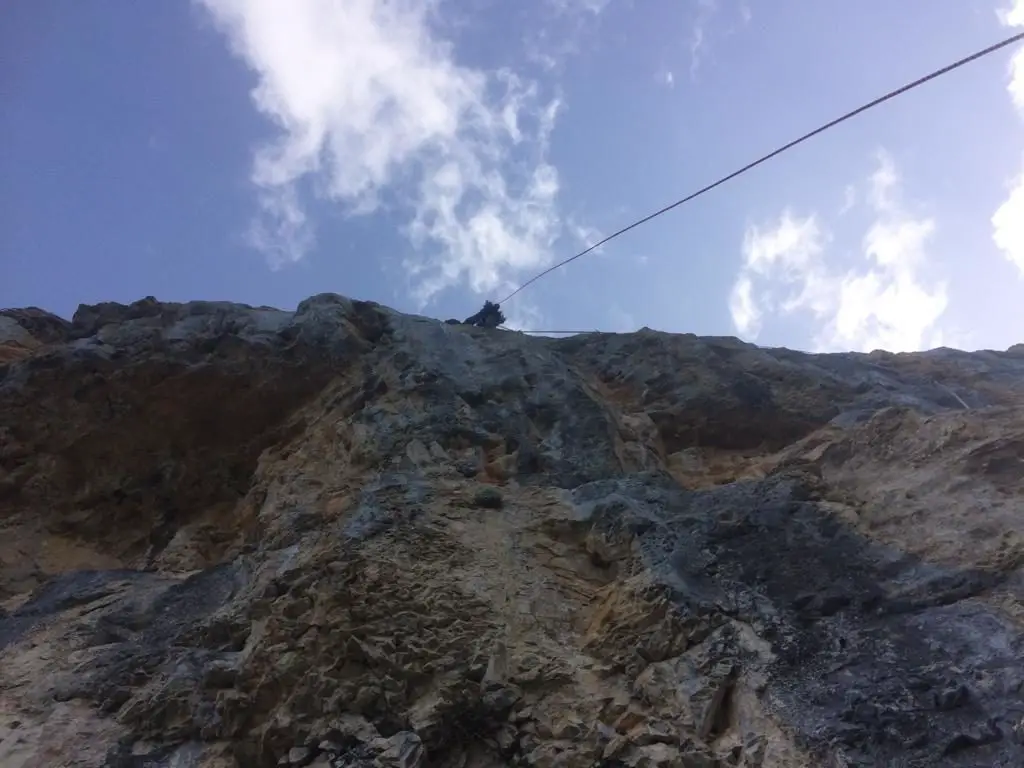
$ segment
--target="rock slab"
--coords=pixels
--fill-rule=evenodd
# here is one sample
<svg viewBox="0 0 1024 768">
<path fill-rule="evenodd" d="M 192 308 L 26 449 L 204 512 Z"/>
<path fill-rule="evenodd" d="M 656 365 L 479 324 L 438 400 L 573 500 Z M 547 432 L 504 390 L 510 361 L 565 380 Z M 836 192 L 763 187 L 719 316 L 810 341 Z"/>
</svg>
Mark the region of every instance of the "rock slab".
<svg viewBox="0 0 1024 768">
<path fill-rule="evenodd" d="M 74 767 L 135 768 L 526 766 L 567 767 L 1018 766 L 1024 764 L 1024 350 L 813 355 L 719 339 L 643 331 L 555 340 L 447 323 L 325 293 L 290 311 L 215 302 L 83 305 L 69 322 L 36 308 L 0 311 L 0 765 L 13 768 Z"/>
</svg>

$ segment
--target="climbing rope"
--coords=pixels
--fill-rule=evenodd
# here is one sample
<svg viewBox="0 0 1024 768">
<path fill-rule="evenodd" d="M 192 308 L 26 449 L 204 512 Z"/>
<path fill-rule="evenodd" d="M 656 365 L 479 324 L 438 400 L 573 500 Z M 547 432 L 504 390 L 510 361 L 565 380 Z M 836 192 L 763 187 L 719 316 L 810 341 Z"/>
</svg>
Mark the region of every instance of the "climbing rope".
<svg viewBox="0 0 1024 768">
<path fill-rule="evenodd" d="M 580 252 L 546 269 L 525 282 L 497 304 L 503 304 L 530 285 L 557 269 L 589 253 L 604 244 L 637 227 L 700 196 L 809 139 L 851 118 L 951 71 L 1024 39 L 1024 32 L 1014 35 L 907 84 L 843 115 L 796 139 L 685 197 L 619 230 Z M 550 333 L 570 333 L 568 332 L 546 332 Z"/>
</svg>

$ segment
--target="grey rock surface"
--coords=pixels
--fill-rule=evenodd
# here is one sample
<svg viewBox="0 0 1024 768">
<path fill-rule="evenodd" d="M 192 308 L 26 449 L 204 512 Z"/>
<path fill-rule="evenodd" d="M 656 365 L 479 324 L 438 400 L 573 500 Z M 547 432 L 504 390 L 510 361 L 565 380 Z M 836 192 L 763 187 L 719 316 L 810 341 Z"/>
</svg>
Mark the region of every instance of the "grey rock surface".
<svg viewBox="0 0 1024 768">
<path fill-rule="evenodd" d="M 0 547 L 0 764 L 180 768 L 280 765 L 425 767 L 429 765 L 634 766 L 1018 766 L 1024 763 L 1024 359 L 1022 350 L 818 355 L 650 330 L 556 340 L 405 315 L 379 305 L 323 293 L 289 311 L 218 302 L 83 305 L 69 323 L 35 308 L 0 312 Z"/>
</svg>

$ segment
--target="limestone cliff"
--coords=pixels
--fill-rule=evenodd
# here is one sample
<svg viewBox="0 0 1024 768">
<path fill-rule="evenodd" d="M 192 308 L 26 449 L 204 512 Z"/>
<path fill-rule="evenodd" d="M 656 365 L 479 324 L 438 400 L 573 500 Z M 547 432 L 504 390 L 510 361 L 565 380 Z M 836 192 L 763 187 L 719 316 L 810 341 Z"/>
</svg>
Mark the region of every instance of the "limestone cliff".
<svg viewBox="0 0 1024 768">
<path fill-rule="evenodd" d="M 813 355 L 713 338 L 642 331 L 554 340 L 440 322 L 323 294 L 289 312 L 213 302 L 82 306 L 69 323 L 35 308 L 0 312 L 0 763 L 3 767 L 226 768 L 233 766 L 527 766 L 550 767 L 1019 766 L 1024 764 L 1024 495 L 1024 351 Z"/>
</svg>

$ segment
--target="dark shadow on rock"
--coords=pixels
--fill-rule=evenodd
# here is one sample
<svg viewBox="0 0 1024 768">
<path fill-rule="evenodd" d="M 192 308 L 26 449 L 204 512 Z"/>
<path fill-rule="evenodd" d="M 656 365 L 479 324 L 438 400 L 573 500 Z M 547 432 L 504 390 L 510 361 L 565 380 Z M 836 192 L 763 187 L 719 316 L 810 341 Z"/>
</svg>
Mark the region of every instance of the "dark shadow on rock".
<svg viewBox="0 0 1024 768">
<path fill-rule="evenodd" d="M 133 584 L 142 584 L 146 585 L 168 583 L 167 579 L 154 573 L 124 569 L 99 571 L 74 571 L 55 576 L 37 588 L 26 602 L 19 608 L 5 615 L 0 614 L 0 649 L 20 639 L 43 620 L 75 607 L 87 605 L 109 596 Z"/>
<path fill-rule="evenodd" d="M 664 476 L 650 475 L 596 482 L 577 489 L 573 495 L 582 518 L 608 535 L 619 535 L 628 527 L 646 562 L 683 617 L 718 612 L 758 628 L 761 636 L 770 640 L 776 660 L 771 666 L 767 702 L 811 750 L 844 751 L 852 765 L 965 766 L 1024 765 L 1024 747 L 1010 736 L 1024 709 L 1024 637 L 1003 617 L 974 598 L 1005 582 L 1007 574 L 936 567 L 864 538 L 817 503 L 815 485 L 804 478 L 782 476 L 695 492 L 682 491 Z"/>
</svg>

